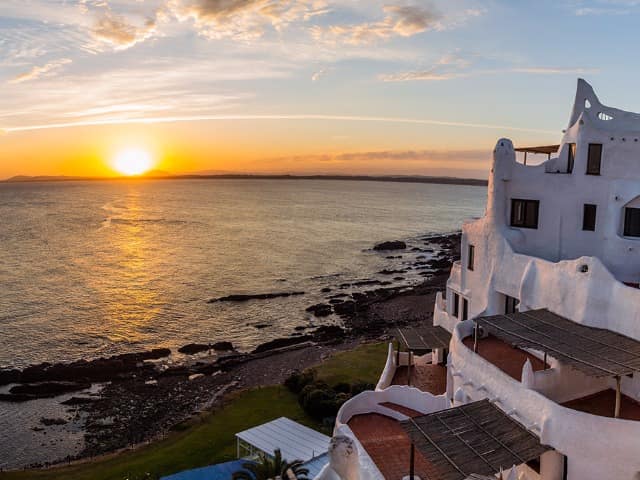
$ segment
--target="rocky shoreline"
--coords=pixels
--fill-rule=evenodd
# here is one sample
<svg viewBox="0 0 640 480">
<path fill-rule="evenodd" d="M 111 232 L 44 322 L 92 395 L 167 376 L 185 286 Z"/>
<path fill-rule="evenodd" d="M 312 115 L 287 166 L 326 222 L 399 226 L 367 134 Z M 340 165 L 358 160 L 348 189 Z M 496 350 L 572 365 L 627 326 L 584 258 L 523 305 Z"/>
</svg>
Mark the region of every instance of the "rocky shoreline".
<svg viewBox="0 0 640 480">
<path fill-rule="evenodd" d="M 429 321 L 432 316 L 435 293 L 443 288 L 453 261 L 459 258 L 460 233 L 420 237 L 421 246 L 408 247 L 405 242 L 397 240 L 376 245 L 372 249 L 395 258 L 407 251 L 413 252 L 416 260 L 407 268 L 380 271 L 390 280 L 364 279 L 321 289 L 326 301 L 308 307 L 307 311 L 319 318 L 334 315 L 340 319 L 342 325 L 302 326 L 295 328 L 291 335 L 262 343 L 250 352 L 238 352 L 230 342 L 221 340 L 187 344 L 177 349 L 186 359 L 178 364 L 167 360 L 172 352 L 168 349 L 154 349 L 147 352 L 127 354 L 93 360 L 53 364 L 45 363 L 24 368 L 0 370 L 0 386 L 11 385 L 7 393 L 0 394 L 0 401 L 21 402 L 73 392 L 74 396 L 64 401 L 77 418 L 82 417 L 85 431 L 85 448 L 77 455 L 60 460 L 67 461 L 109 453 L 157 438 L 195 414 L 219 404 L 226 394 L 234 390 L 282 382 L 293 369 L 314 365 L 336 351 L 349 349 L 364 341 L 386 337 L 389 328 L 398 325 Z M 212 300 L 229 302 L 264 301 L 282 296 L 304 294 L 297 291 L 228 296 Z M 410 269 L 425 279 L 417 286 L 395 286 L 391 280 L 399 281 Z M 86 394 L 87 387 L 96 383 L 105 384 L 98 394 Z M 43 426 L 60 424 L 59 419 L 42 419 Z M 351 291 L 355 287 L 373 287 L 363 291 Z"/>
</svg>

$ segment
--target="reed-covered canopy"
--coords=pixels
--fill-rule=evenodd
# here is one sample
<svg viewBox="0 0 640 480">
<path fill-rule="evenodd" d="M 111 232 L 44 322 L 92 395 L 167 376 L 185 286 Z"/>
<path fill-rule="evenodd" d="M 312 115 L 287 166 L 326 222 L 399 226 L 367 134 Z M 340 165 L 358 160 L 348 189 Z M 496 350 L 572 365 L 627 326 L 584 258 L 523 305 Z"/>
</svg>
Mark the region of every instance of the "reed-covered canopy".
<svg viewBox="0 0 640 480">
<path fill-rule="evenodd" d="M 528 348 L 540 351 L 550 355 L 559 361 L 569 365 L 589 376 L 596 377 L 618 377 L 640 371 L 640 341 L 631 338 L 612 331 L 580 324 L 544 309 L 500 315 L 476 318 L 475 323 L 484 331 L 518 348 Z"/>
<path fill-rule="evenodd" d="M 552 448 L 540 444 L 539 438 L 486 399 L 403 421 L 401 425 L 407 433 L 415 447 L 427 461 L 426 472 L 429 478 L 444 480 L 467 480 L 472 475 L 494 475 L 502 469 L 507 469 L 536 459 Z"/>
<path fill-rule="evenodd" d="M 435 348 L 448 348 L 451 340 L 451 334 L 446 330 L 439 326 L 426 326 L 415 328 L 409 327 L 396 329 L 395 336 L 398 341 L 404 349 L 415 353 L 421 355 L 429 352 Z"/>
</svg>

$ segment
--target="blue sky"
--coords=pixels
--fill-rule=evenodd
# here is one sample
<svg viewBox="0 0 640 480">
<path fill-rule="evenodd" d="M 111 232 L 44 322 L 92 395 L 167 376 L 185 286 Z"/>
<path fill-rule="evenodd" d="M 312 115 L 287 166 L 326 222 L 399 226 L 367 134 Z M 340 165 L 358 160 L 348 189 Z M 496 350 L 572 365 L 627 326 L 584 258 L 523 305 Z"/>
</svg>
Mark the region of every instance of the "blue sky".
<svg viewBox="0 0 640 480">
<path fill-rule="evenodd" d="M 606 104 L 640 111 L 635 46 L 639 44 L 640 0 L 479 1 L 325 0 L 2 0 L 0 7 L 0 80 L 4 97 L 0 105 L 0 151 L 0 176 L 32 169 L 48 173 L 67 172 L 79 152 L 60 153 L 48 163 L 34 161 L 40 152 L 29 144 L 60 149 L 81 132 L 106 136 L 118 142 L 124 129 L 135 130 L 142 140 L 175 135 L 172 146 L 155 139 L 160 157 L 185 145 L 199 145 L 188 153 L 194 158 L 173 165 L 173 170 L 216 169 L 270 172 L 448 174 L 485 177 L 489 153 L 498 136 L 510 136 L 519 144 L 557 142 L 568 117 L 577 77 L 586 77 Z M 205 131 L 219 133 L 213 141 Z M 213 154 L 226 160 L 209 161 Z"/>
</svg>

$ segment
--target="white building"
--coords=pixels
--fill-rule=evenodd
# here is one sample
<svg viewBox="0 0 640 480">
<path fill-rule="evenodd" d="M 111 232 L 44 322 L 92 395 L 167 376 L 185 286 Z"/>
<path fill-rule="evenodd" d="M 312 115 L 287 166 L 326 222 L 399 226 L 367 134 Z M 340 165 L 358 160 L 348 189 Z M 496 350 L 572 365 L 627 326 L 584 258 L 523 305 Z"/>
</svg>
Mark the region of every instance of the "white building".
<svg viewBox="0 0 640 480">
<path fill-rule="evenodd" d="M 375 392 L 365 392 L 346 403 L 339 413 L 334 434 L 354 447 L 349 461 L 358 463 L 348 470 L 334 458 L 319 478 L 355 478 L 354 470 L 358 479 L 399 478 L 409 474 L 411 443 L 415 444 L 414 473 L 432 478 L 463 480 L 473 474 L 492 474 L 515 465 L 510 478 L 554 480 L 640 480 L 640 383 L 635 372 L 640 371 L 640 204 L 640 115 L 603 106 L 588 83 L 579 79 L 574 105 L 560 146 L 549 149 L 517 149 L 531 152 L 556 150 L 547 161 L 535 166 L 518 162 L 512 141 L 500 138 L 495 147 L 489 181 L 487 207 L 483 218 L 463 224 L 461 260 L 453 265 L 445 294 L 437 296 L 433 324 L 451 333 L 448 350 L 429 340 L 430 333 L 408 332 L 404 342 L 415 354 L 400 353 L 390 345 L 387 364 Z M 491 431 L 491 422 L 473 414 L 481 406 L 505 426 L 502 432 Z M 519 445 L 533 440 L 544 448 L 518 452 Z M 420 342 L 435 348 L 434 353 L 420 356 Z M 442 425 L 436 433 L 428 433 L 435 421 Z M 407 366 L 413 386 L 406 385 Z M 499 409 L 493 413 L 485 400 Z"/>
</svg>

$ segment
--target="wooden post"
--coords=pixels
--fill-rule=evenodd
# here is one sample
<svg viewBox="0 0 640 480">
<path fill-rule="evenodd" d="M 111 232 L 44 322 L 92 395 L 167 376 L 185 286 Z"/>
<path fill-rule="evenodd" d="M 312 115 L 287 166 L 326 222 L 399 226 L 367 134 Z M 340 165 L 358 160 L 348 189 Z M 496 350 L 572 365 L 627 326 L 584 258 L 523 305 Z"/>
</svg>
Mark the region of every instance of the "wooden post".
<svg viewBox="0 0 640 480">
<path fill-rule="evenodd" d="M 407 383 L 408 386 L 411 386 L 411 377 L 412 357 L 412 352 L 410 349 L 408 353 L 408 358 Z"/>
<path fill-rule="evenodd" d="M 397 339 L 397 345 L 396 364 L 396 368 L 399 368 L 400 366 L 400 353 L 401 343 L 399 339 Z"/>
<path fill-rule="evenodd" d="M 544 355 L 544 361 L 543 359 L 544 365 L 544 370 L 548 369 L 547 368 L 547 353 L 545 350 Z"/>
<path fill-rule="evenodd" d="M 478 338 L 479 334 L 478 329 L 479 331 L 478 321 L 474 322 L 474 344 L 473 348 L 475 354 L 476 353 L 478 352 Z"/>
<path fill-rule="evenodd" d="M 415 449 L 413 441 L 411 444 L 410 453 L 410 467 L 409 478 L 410 480 L 414 480 L 414 459 L 415 453 L 414 451 Z"/>
<path fill-rule="evenodd" d="M 614 417 L 619 419 L 620 415 L 621 403 L 621 379 L 620 375 L 615 377 L 616 381 L 616 395 L 615 406 Z"/>
<path fill-rule="evenodd" d="M 524 165 L 527 165 L 527 153 L 525 150 L 524 155 Z"/>
</svg>

